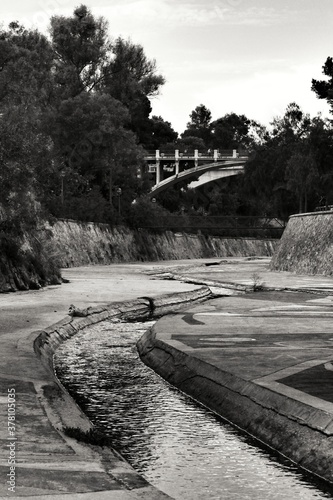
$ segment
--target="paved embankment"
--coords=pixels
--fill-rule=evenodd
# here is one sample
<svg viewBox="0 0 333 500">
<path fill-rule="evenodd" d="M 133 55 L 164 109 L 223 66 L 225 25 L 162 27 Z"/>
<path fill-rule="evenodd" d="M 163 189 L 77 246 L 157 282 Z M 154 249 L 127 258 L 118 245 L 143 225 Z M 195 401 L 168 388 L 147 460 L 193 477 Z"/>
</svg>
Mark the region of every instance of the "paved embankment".
<svg viewBox="0 0 333 500">
<path fill-rule="evenodd" d="M 138 347 L 142 359 L 168 381 L 268 445 L 308 470 L 333 484 L 333 278 L 298 276 L 289 273 L 269 273 L 267 260 L 230 259 L 215 266 L 170 269 L 164 277 L 170 279 L 178 278 L 187 281 L 221 285 L 236 296 L 216 299 L 163 318 L 139 341 Z"/>
<path fill-rule="evenodd" d="M 151 304 L 147 298 L 136 300 L 141 296 L 160 297 L 155 302 L 156 307 L 161 310 L 171 301 L 173 309 L 193 298 L 201 298 L 210 293 L 208 289 L 174 282 L 157 281 L 141 273 L 146 269 L 151 269 L 154 265 L 128 265 L 100 266 L 67 270 L 63 273 L 70 283 L 37 291 L 0 295 L 1 320 L 0 325 L 1 348 L 0 401 L 1 435 L 0 498 L 17 498 L 44 499 L 61 498 L 126 500 L 145 499 L 143 500 L 169 498 L 151 486 L 114 452 L 109 449 L 79 443 L 64 433 L 64 427 L 77 427 L 84 432 L 91 430 L 91 424 L 55 379 L 52 368 L 52 354 L 59 343 L 80 329 L 102 319 L 146 316 L 151 313 Z M 82 309 L 89 307 L 85 317 L 70 317 L 67 313 L 71 303 Z M 164 296 L 175 292 L 183 292 L 174 296 Z M 8 414 L 8 400 L 11 408 Z M 14 484 L 12 491 L 7 489 Z"/>
</svg>

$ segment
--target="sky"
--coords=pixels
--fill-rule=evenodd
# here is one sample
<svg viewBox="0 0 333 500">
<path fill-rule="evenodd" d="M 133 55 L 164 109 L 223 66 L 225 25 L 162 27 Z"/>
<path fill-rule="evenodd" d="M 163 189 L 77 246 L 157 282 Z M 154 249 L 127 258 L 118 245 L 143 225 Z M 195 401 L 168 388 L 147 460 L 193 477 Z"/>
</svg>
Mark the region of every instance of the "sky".
<svg viewBox="0 0 333 500">
<path fill-rule="evenodd" d="M 333 56 L 333 0 L 111 0 L 12 0 L 0 4 L 0 20 L 5 28 L 12 20 L 19 20 L 27 27 L 34 27 L 45 33 L 52 15 L 72 15 L 74 8 L 83 3 L 88 6 L 95 16 L 102 16 L 108 20 L 110 38 L 121 36 L 143 46 L 148 57 L 156 60 L 158 71 L 167 79 L 158 96 L 152 99 L 153 114 L 161 116 L 172 124 L 173 128 L 180 133 L 185 130 L 191 111 L 201 103 L 211 110 L 213 120 L 235 111 L 268 126 L 274 117 L 283 115 L 288 103 L 297 102 L 303 111 L 313 116 L 321 112 L 323 117 L 330 117 L 328 104 L 323 100 L 319 100 L 311 90 L 311 78 L 323 79 L 322 67 L 328 56 Z"/>
</svg>

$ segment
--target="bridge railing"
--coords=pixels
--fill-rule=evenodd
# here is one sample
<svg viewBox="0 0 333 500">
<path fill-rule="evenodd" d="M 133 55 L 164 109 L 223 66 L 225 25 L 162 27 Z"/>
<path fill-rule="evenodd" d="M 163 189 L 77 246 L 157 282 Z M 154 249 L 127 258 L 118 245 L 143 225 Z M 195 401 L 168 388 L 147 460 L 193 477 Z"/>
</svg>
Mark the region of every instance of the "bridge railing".
<svg viewBox="0 0 333 500">
<path fill-rule="evenodd" d="M 246 216 L 203 216 L 171 215 L 167 216 L 154 217 L 152 221 L 147 220 L 142 228 L 153 230 L 159 232 L 169 230 L 175 232 L 198 233 L 228 237 L 243 237 L 266 238 L 280 238 L 285 228 L 286 222 L 274 217 Z"/>
<path fill-rule="evenodd" d="M 315 211 L 333 211 L 333 205 L 323 205 L 315 207 Z"/>
<path fill-rule="evenodd" d="M 166 159 L 170 159 L 177 158 L 181 161 L 182 159 L 211 158 L 233 158 L 242 156 L 248 156 L 247 152 L 243 150 L 221 150 L 219 149 L 197 150 L 189 148 L 188 149 L 182 148 L 177 150 L 171 149 L 152 150 L 148 151 L 144 158 L 149 159 L 157 158 L 161 160 Z"/>
</svg>

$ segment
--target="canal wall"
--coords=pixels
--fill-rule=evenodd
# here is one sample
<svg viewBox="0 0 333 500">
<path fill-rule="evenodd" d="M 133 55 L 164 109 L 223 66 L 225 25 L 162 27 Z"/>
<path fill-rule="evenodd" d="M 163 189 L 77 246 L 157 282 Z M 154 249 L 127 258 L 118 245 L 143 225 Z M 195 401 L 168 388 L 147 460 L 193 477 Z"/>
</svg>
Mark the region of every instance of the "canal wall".
<svg viewBox="0 0 333 500">
<path fill-rule="evenodd" d="M 288 271 L 300 274 L 306 274 L 310 275 L 317 274 L 333 276 L 333 211 L 328 211 L 295 215 L 291 216 L 284 232 L 271 261 L 270 269 L 274 271 Z"/>
<path fill-rule="evenodd" d="M 307 471 L 328 483 L 333 484 L 333 420 L 332 415 L 324 411 L 310 406 L 224 371 L 192 355 L 186 353 L 156 337 L 157 330 L 153 327 L 144 334 L 137 345 L 141 360 L 171 384 L 190 396 L 275 451 L 288 458 Z"/>
<path fill-rule="evenodd" d="M 223 238 L 198 234 L 176 233 L 169 231 L 157 234 L 142 230 L 136 230 L 123 227 L 111 227 L 105 224 L 85 223 L 74 221 L 65 220 L 59 221 L 50 228 L 52 234 L 50 242 L 53 252 L 56 256 L 61 267 L 69 267 L 96 264 L 107 264 L 119 262 L 148 261 L 170 260 L 215 257 L 242 256 L 272 256 L 279 240 L 262 240 L 247 238 Z"/>
<path fill-rule="evenodd" d="M 68 316 L 59 322 L 39 332 L 34 341 L 34 351 L 45 366 L 53 372 L 53 356 L 59 345 L 73 336 L 83 329 L 103 321 L 140 321 L 158 317 L 183 308 L 192 304 L 203 302 L 214 296 L 209 287 L 204 286 L 191 291 L 169 294 L 165 294 L 157 298 L 143 297 L 134 300 L 122 302 L 114 302 L 110 304 L 96 307 L 89 307 L 85 309 L 78 309 L 73 306 L 70 308 Z"/>
<path fill-rule="evenodd" d="M 112 227 L 106 224 L 89 223 L 67 220 L 60 220 L 51 225 L 47 225 L 32 234 L 28 233 L 18 240 L 10 243 L 13 248 L 7 249 L 6 253 L 0 251 L 0 292 L 9 292 L 19 290 L 37 289 L 48 284 L 61 284 L 60 268 L 65 268 L 98 264 L 103 265 L 122 262 L 153 261 L 236 256 L 271 256 L 276 248 L 278 240 L 242 238 L 224 238 L 197 234 L 175 233 L 168 231 L 158 234 L 153 233 L 143 230 L 136 230 L 125 227 Z"/>
</svg>

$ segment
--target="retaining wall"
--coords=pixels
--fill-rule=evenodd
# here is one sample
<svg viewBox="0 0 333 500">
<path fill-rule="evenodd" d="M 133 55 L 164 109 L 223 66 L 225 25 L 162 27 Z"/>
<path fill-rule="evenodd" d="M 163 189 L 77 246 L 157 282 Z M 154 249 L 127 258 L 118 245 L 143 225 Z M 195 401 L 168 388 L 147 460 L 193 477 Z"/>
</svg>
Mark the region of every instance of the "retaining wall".
<svg viewBox="0 0 333 500">
<path fill-rule="evenodd" d="M 195 234 L 175 233 L 168 231 L 156 235 L 143 230 L 134 230 L 124 227 L 112 228 L 106 224 L 84 223 L 73 221 L 59 221 L 51 228 L 52 234 L 50 244 L 59 262 L 61 267 L 69 267 L 93 264 L 106 264 L 119 262 L 170 260 L 183 259 L 236 256 L 272 256 L 279 240 L 265 240 L 238 238 L 225 238 Z"/>
<path fill-rule="evenodd" d="M 312 274 L 333 275 L 333 211 L 294 215 L 290 217 L 289 221 L 270 264 L 270 269 L 278 271 L 288 271 L 300 274 Z"/>
<path fill-rule="evenodd" d="M 0 255 L 0 292 L 9 292 L 19 290 L 35 289 L 48 284 L 60 284 L 61 280 L 59 268 L 63 268 L 99 264 L 107 264 L 123 262 L 170 260 L 200 258 L 238 256 L 272 256 L 279 240 L 264 240 L 240 238 L 224 238 L 197 234 L 175 233 L 169 231 L 159 234 L 154 234 L 147 231 L 134 230 L 124 227 L 113 228 L 106 224 L 88 223 L 66 220 L 61 220 L 52 225 L 48 225 L 33 234 L 27 234 L 18 243 L 21 247 L 21 259 L 11 260 L 4 255 Z M 37 240 L 41 250 L 38 256 L 35 253 L 34 247 Z M 39 265 L 42 255 L 43 265 Z"/>
</svg>

